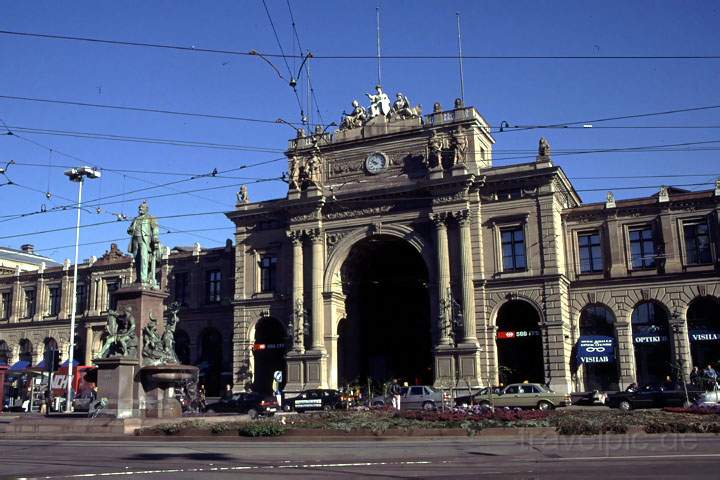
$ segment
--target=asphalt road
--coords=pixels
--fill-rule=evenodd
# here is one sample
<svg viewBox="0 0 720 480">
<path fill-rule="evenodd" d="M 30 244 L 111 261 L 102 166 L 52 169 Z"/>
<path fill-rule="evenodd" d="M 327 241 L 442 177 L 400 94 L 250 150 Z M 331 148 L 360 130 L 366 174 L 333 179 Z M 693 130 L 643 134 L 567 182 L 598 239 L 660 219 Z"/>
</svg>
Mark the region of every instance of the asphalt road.
<svg viewBox="0 0 720 480">
<path fill-rule="evenodd" d="M 532 438 L 517 439 L 501 438 L 423 439 L 405 441 L 321 442 L 281 442 L 263 441 L 241 442 L 131 441 L 76 441 L 0 440 L 0 478 L 91 479 L 133 478 L 150 480 L 167 479 L 283 478 L 306 479 L 491 478 L 499 475 L 514 479 L 609 479 L 716 478 L 720 469 L 720 437 L 689 435 L 625 435 L 619 436 Z"/>
</svg>

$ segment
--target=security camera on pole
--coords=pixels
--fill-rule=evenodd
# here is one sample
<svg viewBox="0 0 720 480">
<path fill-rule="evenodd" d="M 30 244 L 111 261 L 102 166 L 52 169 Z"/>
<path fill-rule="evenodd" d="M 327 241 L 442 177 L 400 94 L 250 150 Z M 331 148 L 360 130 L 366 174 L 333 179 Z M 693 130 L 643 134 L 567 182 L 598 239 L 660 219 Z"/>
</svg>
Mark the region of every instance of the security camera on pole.
<svg viewBox="0 0 720 480">
<path fill-rule="evenodd" d="M 75 324 L 77 304 L 77 283 L 80 229 L 80 222 L 82 202 L 82 189 L 85 177 L 92 179 L 96 179 L 101 177 L 101 172 L 97 169 L 86 166 L 74 168 L 65 171 L 64 174 L 69 177 L 70 181 L 78 183 L 78 197 L 77 210 L 76 233 L 74 265 L 72 296 L 71 323 L 69 348 L 68 363 L 68 374 L 66 412 L 71 412 L 72 408 L 73 365 L 74 361 L 75 329 Z"/>
</svg>

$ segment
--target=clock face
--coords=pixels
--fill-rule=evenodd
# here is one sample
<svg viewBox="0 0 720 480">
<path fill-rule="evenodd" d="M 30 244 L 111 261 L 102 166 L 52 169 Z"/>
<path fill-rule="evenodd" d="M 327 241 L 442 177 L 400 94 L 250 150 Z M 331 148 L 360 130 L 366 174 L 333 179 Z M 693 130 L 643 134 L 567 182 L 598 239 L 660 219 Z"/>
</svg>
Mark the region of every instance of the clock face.
<svg viewBox="0 0 720 480">
<path fill-rule="evenodd" d="M 376 174 L 381 172 L 387 168 L 388 164 L 387 158 L 384 154 L 380 153 L 372 153 L 366 158 L 365 165 L 366 170 L 371 174 Z"/>
</svg>

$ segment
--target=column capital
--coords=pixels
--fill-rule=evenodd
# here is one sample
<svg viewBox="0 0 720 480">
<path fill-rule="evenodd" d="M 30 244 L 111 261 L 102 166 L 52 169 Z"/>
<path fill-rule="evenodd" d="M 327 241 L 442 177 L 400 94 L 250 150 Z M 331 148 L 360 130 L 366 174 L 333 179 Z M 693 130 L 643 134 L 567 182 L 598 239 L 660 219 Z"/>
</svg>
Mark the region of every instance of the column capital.
<svg viewBox="0 0 720 480">
<path fill-rule="evenodd" d="M 463 209 L 458 211 L 453 212 L 453 216 L 459 225 L 462 226 L 469 225 L 471 220 L 471 215 L 469 209 Z"/>
<path fill-rule="evenodd" d="M 304 232 L 301 230 L 287 230 L 286 235 L 294 245 L 297 244 L 301 244 L 303 240 L 304 236 Z"/>
<path fill-rule="evenodd" d="M 429 214 L 429 218 L 433 223 L 435 227 L 439 229 L 446 228 L 446 222 L 451 215 L 447 212 L 434 212 Z"/>
<path fill-rule="evenodd" d="M 318 243 L 322 244 L 324 240 L 324 231 L 319 228 L 313 228 L 305 231 L 305 233 L 310 240 L 314 244 Z"/>
</svg>

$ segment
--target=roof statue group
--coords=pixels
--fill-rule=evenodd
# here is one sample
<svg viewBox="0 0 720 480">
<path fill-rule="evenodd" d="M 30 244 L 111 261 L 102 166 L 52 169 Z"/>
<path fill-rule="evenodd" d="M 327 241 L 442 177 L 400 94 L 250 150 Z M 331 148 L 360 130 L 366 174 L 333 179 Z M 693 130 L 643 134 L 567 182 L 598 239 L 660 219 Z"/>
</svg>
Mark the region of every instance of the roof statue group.
<svg viewBox="0 0 720 480">
<path fill-rule="evenodd" d="M 133 255 L 135 276 L 134 284 L 153 289 L 159 288 L 156 276 L 156 270 L 161 254 L 161 247 L 157 220 L 149 214 L 149 207 L 146 201 L 138 206 L 138 214 L 132 221 L 127 231 L 131 238 L 127 250 Z M 120 357 L 137 358 L 139 345 L 137 328 L 131 305 L 124 305 L 119 310 L 109 309 L 107 313 L 107 322 L 104 335 L 104 344 L 98 354 L 98 358 L 107 358 Z M 142 327 L 142 347 L 140 352 L 143 366 L 179 363 L 175 350 L 174 332 L 178 322 L 179 303 L 175 302 L 168 309 L 170 314 L 165 323 L 165 329 L 161 335 L 157 329 L 157 319 L 150 313 L 148 322 Z"/>
<path fill-rule="evenodd" d="M 340 125 L 339 130 L 347 130 L 362 127 L 375 117 L 382 116 L 391 121 L 394 120 L 421 117 L 422 113 L 421 106 L 411 107 L 408 99 L 403 93 L 396 93 L 396 99 L 392 104 L 387 94 L 383 91 L 381 85 L 375 87 L 376 92 L 366 94 L 370 101 L 369 111 L 360 104 L 358 100 L 353 100 L 352 105 L 353 109 L 351 113 L 344 113 Z"/>
</svg>

